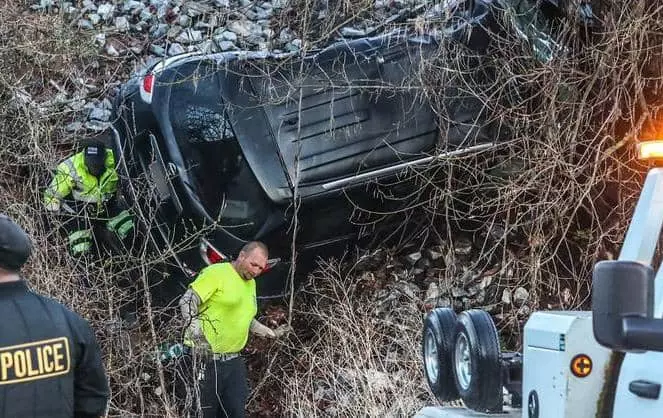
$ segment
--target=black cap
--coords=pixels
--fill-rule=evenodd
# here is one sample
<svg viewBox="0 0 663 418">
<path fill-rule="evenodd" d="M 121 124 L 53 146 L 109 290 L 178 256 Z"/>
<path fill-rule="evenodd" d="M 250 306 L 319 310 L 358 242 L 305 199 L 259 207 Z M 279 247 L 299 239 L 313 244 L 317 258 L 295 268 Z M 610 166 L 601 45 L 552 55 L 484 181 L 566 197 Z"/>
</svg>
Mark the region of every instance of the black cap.
<svg viewBox="0 0 663 418">
<path fill-rule="evenodd" d="M 28 236 L 22 228 L 15 222 L 4 214 L 0 214 L 0 268 L 12 271 L 19 271 L 28 259 L 31 254 L 32 249 L 32 245 Z"/>
<path fill-rule="evenodd" d="M 105 165 L 105 156 L 106 158 L 105 145 L 100 142 L 96 142 L 90 144 L 85 147 L 84 152 L 84 161 L 86 166 L 91 174 L 98 176 L 104 171 Z"/>
</svg>

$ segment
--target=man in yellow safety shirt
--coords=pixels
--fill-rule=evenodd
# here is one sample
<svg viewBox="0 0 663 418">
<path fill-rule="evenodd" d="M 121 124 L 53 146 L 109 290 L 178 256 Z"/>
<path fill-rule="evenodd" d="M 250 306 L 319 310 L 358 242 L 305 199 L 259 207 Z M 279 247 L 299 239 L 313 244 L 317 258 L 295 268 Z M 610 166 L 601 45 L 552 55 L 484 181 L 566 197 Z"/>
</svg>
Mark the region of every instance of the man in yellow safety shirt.
<svg viewBox="0 0 663 418">
<path fill-rule="evenodd" d="M 257 312 L 256 289 L 254 278 L 264 270 L 268 259 L 268 250 L 264 244 L 254 241 L 246 244 L 234 261 L 215 264 L 206 267 L 192 283 L 180 301 L 181 313 L 189 325 L 185 334 L 185 344 L 184 368 L 196 378 L 200 393 L 200 406 L 203 417 L 243 417 L 245 412 L 245 403 L 249 392 L 246 365 L 240 353 L 247 343 L 249 331 L 261 336 L 279 338 L 290 330 L 289 326 L 283 326 L 273 330 L 254 319 Z M 197 360 L 201 362 L 201 367 L 196 367 Z"/>
<path fill-rule="evenodd" d="M 44 192 L 43 203 L 48 212 L 66 213 L 68 218 L 63 225 L 68 234 L 68 245 L 71 255 L 81 255 L 86 253 L 93 247 L 93 226 L 102 226 L 121 243 L 128 239 L 134 228 L 133 218 L 128 210 L 123 210 L 117 199 L 119 178 L 116 169 L 116 161 L 112 149 L 106 147 L 103 142 L 97 140 L 90 143 L 81 151 L 66 159 L 57 166 L 55 175 Z"/>
</svg>

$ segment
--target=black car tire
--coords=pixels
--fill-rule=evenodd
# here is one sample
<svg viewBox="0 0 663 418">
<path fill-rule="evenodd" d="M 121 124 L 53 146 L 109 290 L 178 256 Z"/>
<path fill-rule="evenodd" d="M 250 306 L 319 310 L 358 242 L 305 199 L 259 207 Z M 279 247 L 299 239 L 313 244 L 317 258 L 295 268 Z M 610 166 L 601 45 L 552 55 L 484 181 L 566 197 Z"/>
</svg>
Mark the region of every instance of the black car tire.
<svg viewBox="0 0 663 418">
<path fill-rule="evenodd" d="M 458 319 L 454 341 L 453 360 L 453 378 L 460 397 L 468 408 L 481 412 L 502 412 L 502 389 L 500 355 L 500 346 L 497 330 L 492 319 L 488 313 L 482 310 L 472 309 L 461 313 Z"/>
<path fill-rule="evenodd" d="M 457 318 L 455 312 L 448 308 L 435 308 L 425 317 L 423 330 L 422 345 L 422 357 L 424 364 L 424 372 L 430 389 L 440 403 L 459 399 L 459 394 L 454 383 L 452 365 L 453 339 L 457 324 Z M 430 368 L 436 367 L 437 373 Z"/>
</svg>

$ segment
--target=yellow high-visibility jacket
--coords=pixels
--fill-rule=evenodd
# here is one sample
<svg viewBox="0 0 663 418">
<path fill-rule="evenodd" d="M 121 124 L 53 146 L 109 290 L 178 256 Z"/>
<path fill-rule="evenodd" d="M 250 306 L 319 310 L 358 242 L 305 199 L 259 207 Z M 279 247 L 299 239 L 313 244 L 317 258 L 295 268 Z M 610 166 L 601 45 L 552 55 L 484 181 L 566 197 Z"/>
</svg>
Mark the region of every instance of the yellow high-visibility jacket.
<svg viewBox="0 0 663 418">
<path fill-rule="evenodd" d="M 119 178 L 115 168 L 115 160 L 112 150 L 106 148 L 105 165 L 105 170 L 99 179 L 89 173 L 84 163 L 84 155 L 82 151 L 70 157 L 59 164 L 54 177 L 44 193 L 44 204 L 47 210 L 59 211 L 63 199 L 71 194 L 74 200 L 99 205 L 113 197 L 117 190 Z"/>
</svg>

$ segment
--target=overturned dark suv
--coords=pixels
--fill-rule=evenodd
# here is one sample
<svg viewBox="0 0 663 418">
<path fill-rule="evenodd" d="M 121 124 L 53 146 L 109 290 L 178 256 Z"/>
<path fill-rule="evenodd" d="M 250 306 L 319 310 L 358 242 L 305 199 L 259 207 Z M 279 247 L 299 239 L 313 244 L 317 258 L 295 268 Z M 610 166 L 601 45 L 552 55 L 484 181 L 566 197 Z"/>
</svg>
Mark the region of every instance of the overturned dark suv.
<svg viewBox="0 0 663 418">
<path fill-rule="evenodd" d="M 384 210 L 375 181 L 393 178 L 410 166 L 424 164 L 442 155 L 470 153 L 490 147 L 490 134 L 472 134 L 459 128 L 457 137 L 447 134 L 441 139 L 436 116 L 420 85 L 421 61 L 440 47 L 435 38 L 398 32 L 367 38 L 341 41 L 303 57 L 296 54 L 277 55 L 253 52 L 228 52 L 213 54 L 185 54 L 165 59 L 123 85 L 115 105 L 114 135 L 129 181 L 129 199 L 141 206 L 156 209 L 156 216 L 144 217 L 161 248 L 171 248 L 181 274 L 172 279 L 184 287 L 198 270 L 208 264 L 235 257 L 245 241 L 257 239 L 266 243 L 271 251 L 268 269 L 258 281 L 259 296 L 267 297 L 288 293 L 292 248 L 296 248 L 298 270 L 304 271 L 316 255 L 338 253 L 359 237 L 363 229 L 349 220 L 355 207 Z M 142 177 L 154 193 L 135 191 Z M 403 182 L 393 182 L 394 187 L 403 187 Z"/>
<path fill-rule="evenodd" d="M 391 181 L 409 167 L 421 165 L 441 156 L 463 154 L 488 149 L 508 137 L 501 128 L 482 122 L 482 104 L 471 97 L 450 97 L 443 130 L 421 86 L 422 62 L 441 47 L 441 40 L 460 41 L 471 49 L 485 53 L 492 37 L 506 27 L 531 45 L 533 59 L 546 62 L 565 50 L 553 39 L 559 19 L 578 22 L 585 27 L 595 19 L 588 1 L 579 2 L 576 9 L 556 1 L 514 0 L 459 1 L 447 26 L 434 36 L 399 31 L 372 37 L 340 41 L 301 57 L 300 53 L 280 54 L 238 51 L 211 54 L 189 53 L 168 58 L 144 70 L 123 85 L 115 103 L 113 130 L 125 177 L 124 191 L 137 208 L 150 208 L 142 218 L 159 248 L 173 257 L 176 269 L 170 283 L 181 290 L 204 265 L 235 257 L 245 242 L 256 239 L 265 242 L 271 251 L 268 269 L 258 281 L 259 296 L 267 297 L 285 294 L 290 288 L 292 248 L 296 250 L 298 271 L 305 272 L 317 255 L 340 253 L 368 231 L 350 220 L 356 208 L 386 213 L 384 197 L 391 192 L 383 187 L 408 187 L 407 182 Z M 151 193 L 138 188 L 142 183 Z"/>
</svg>

